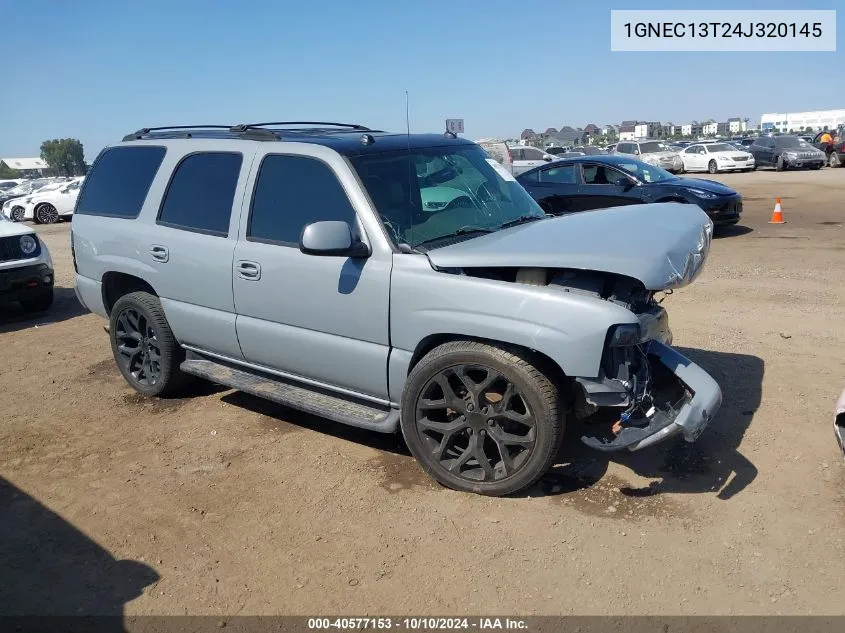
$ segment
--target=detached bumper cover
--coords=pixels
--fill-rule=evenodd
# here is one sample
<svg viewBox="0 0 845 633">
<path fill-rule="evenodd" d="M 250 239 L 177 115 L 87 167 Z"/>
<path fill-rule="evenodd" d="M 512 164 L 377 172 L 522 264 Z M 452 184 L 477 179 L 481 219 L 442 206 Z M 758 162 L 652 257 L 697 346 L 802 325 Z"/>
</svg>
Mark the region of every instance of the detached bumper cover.
<svg viewBox="0 0 845 633">
<path fill-rule="evenodd" d="M 623 428 L 612 441 L 606 442 L 594 437 L 583 437 L 582 441 L 592 448 L 603 451 L 616 451 L 625 449 L 635 451 L 659 443 L 681 433 L 687 442 L 693 442 L 698 439 L 721 406 L 722 398 L 721 389 L 714 379 L 700 367 L 669 346 L 656 340 L 650 343 L 647 350 L 648 356 L 653 357 L 675 375 L 692 395 L 683 402 L 678 409 L 659 410 L 650 419 L 650 423 L 644 427 L 631 426 Z"/>
</svg>

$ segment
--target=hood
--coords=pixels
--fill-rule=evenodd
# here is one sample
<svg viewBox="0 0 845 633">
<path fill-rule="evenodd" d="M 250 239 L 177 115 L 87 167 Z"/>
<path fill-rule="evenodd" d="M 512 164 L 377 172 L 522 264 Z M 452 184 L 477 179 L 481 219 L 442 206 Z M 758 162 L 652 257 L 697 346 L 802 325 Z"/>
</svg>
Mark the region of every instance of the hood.
<svg viewBox="0 0 845 633">
<path fill-rule="evenodd" d="M 695 188 L 707 191 L 719 195 L 734 195 L 738 194 L 735 190 L 719 182 L 706 179 L 680 177 L 673 181 L 666 181 L 654 184 L 666 185 L 670 184 L 674 186 Z"/>
<path fill-rule="evenodd" d="M 663 151 L 659 152 L 650 152 L 641 154 L 640 157 L 643 161 L 647 158 L 661 159 L 662 158 L 674 158 L 679 156 L 678 152 L 672 151 Z"/>
<path fill-rule="evenodd" d="M 700 271 L 708 254 L 712 233 L 712 222 L 698 206 L 678 203 L 661 203 L 619 207 L 579 213 L 524 224 L 429 251 L 427 255 L 434 267 L 441 268 L 513 267 L 564 268 L 608 272 L 639 279 L 648 290 L 662 290 L 684 286 L 692 281 Z"/>
<path fill-rule="evenodd" d="M 31 228 L 24 224 L 9 221 L 4 219 L 0 219 L 0 237 L 18 236 L 20 235 L 33 234 L 36 232 Z"/>
</svg>

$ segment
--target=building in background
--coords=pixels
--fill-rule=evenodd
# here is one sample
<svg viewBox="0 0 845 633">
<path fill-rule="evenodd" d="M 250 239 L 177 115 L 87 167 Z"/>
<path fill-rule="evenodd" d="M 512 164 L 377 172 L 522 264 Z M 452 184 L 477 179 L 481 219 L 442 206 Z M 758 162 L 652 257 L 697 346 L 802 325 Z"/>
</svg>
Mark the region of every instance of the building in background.
<svg viewBox="0 0 845 633">
<path fill-rule="evenodd" d="M 39 157 L 33 158 L 0 158 L 0 163 L 4 164 L 9 168 L 19 171 L 23 177 L 35 177 L 45 175 L 45 172 L 50 170 L 49 165 L 44 160 Z"/>
<path fill-rule="evenodd" d="M 620 141 L 630 141 L 635 140 L 636 136 L 636 123 L 630 124 L 623 123 L 619 128 L 618 137 Z"/>
<path fill-rule="evenodd" d="M 784 113 L 766 113 L 761 116 L 761 132 L 766 133 L 778 132 L 784 133 L 805 131 L 807 127 L 813 130 L 834 129 L 841 125 L 845 124 L 845 109 L 830 110 Z"/>
<path fill-rule="evenodd" d="M 706 136 L 713 136 L 717 134 L 718 130 L 718 123 L 712 118 L 705 121 L 702 125 L 702 129 L 701 133 Z"/>
<path fill-rule="evenodd" d="M 733 117 L 727 119 L 729 134 L 739 134 L 748 131 L 748 118 L 743 119 L 739 117 Z"/>
</svg>

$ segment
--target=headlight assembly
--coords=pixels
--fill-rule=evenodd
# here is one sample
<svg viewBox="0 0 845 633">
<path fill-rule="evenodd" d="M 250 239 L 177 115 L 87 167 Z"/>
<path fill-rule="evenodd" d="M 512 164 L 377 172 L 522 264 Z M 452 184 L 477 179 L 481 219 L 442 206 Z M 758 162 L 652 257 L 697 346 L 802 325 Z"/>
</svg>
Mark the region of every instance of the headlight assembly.
<svg viewBox="0 0 845 633">
<path fill-rule="evenodd" d="M 25 255 L 31 255 L 36 251 L 37 247 L 37 242 L 35 238 L 31 235 L 24 235 L 20 237 L 19 243 L 21 251 Z"/>
<path fill-rule="evenodd" d="M 692 188 L 687 188 L 688 192 L 700 198 L 705 199 L 714 199 L 717 197 L 716 194 L 700 189 Z"/>
</svg>

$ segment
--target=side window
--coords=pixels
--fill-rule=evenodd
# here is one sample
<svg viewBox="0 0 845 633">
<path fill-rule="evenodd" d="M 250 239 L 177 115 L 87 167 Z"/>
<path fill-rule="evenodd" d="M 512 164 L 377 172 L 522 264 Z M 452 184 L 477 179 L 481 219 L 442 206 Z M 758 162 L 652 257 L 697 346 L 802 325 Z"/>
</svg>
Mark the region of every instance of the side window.
<svg viewBox="0 0 845 633">
<path fill-rule="evenodd" d="M 523 148 L 523 160 L 542 160 L 544 154 L 541 150 L 534 148 Z"/>
<path fill-rule="evenodd" d="M 546 183 L 544 182 L 559 184 L 576 184 L 575 168 L 575 164 L 568 164 L 566 165 L 560 166 L 544 170 L 540 172 L 540 181 Z"/>
<path fill-rule="evenodd" d="M 311 222 L 336 220 L 348 222 L 354 229 L 356 217 L 355 212 L 344 190 L 330 167 L 320 160 L 302 156 L 280 155 L 268 155 L 263 160 L 257 178 L 247 233 L 247 239 L 297 246 L 304 227 Z"/>
<path fill-rule="evenodd" d="M 141 146 L 123 146 L 106 149 L 98 157 L 87 176 L 78 201 L 76 210 L 77 214 L 135 219 L 139 214 L 153 180 L 163 160 L 166 151 L 164 147 L 143 145 Z"/>
<path fill-rule="evenodd" d="M 158 222 L 166 226 L 221 236 L 228 236 L 230 220 L 234 197 L 242 162 L 242 155 L 238 153 L 209 152 L 189 154 L 181 161 L 174 172 L 166 192 L 159 214 Z"/>
<path fill-rule="evenodd" d="M 625 184 L 629 182 L 629 178 L 619 171 L 613 168 L 609 167 L 604 167 L 605 176 L 609 184 L 616 185 L 621 185 Z"/>
<path fill-rule="evenodd" d="M 583 173 L 584 183 L 590 185 L 609 184 L 605 172 L 605 167 L 601 165 L 583 165 Z"/>
</svg>

